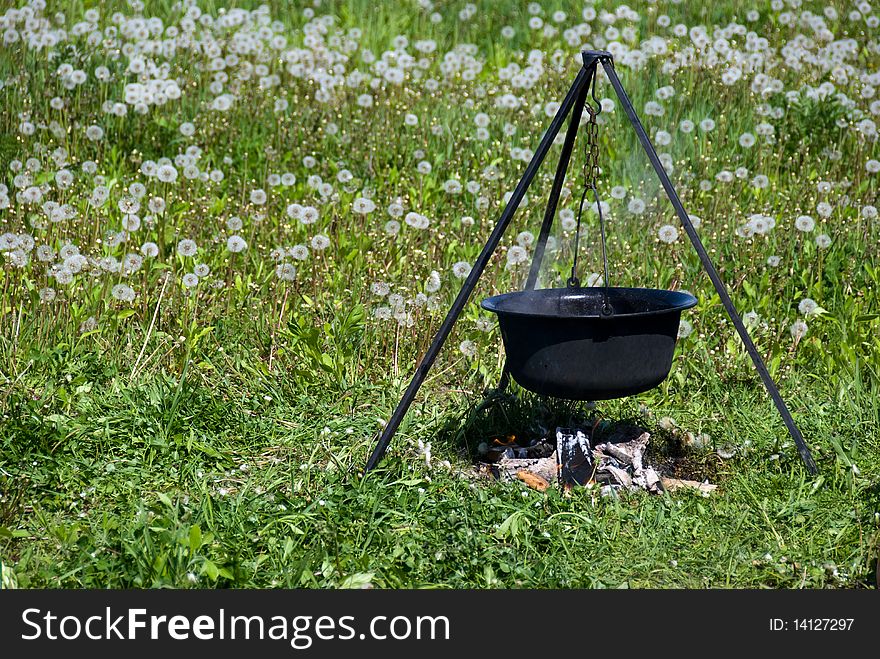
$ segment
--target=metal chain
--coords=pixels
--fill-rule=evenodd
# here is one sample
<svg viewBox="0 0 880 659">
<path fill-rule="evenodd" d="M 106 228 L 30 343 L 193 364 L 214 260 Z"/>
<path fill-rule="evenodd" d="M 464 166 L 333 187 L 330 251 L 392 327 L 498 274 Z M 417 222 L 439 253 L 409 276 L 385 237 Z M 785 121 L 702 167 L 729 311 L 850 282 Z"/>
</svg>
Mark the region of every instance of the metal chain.
<svg viewBox="0 0 880 659">
<path fill-rule="evenodd" d="M 598 175 L 598 152 L 596 114 L 589 102 L 585 101 L 584 108 L 589 117 L 585 129 L 583 175 L 584 181 L 584 186 L 578 209 L 575 238 L 574 253 L 571 274 L 567 282 L 568 287 L 580 287 L 580 281 L 577 275 L 577 270 L 582 214 L 587 192 L 595 182 Z"/>
<path fill-rule="evenodd" d="M 597 113 L 588 103 L 586 109 L 589 115 L 589 119 L 586 126 L 587 136 L 585 146 L 584 179 L 587 186 L 595 188 L 597 183 L 600 172 L 598 161 L 599 155 Z"/>
<path fill-rule="evenodd" d="M 613 311 L 609 301 L 608 288 L 608 267 L 604 221 L 597 186 L 600 170 L 598 162 L 599 157 L 598 130 L 597 116 L 601 110 L 601 105 L 597 104 L 597 108 L 593 108 L 589 103 L 585 101 L 585 109 L 589 116 L 586 127 L 586 138 L 584 142 L 584 163 L 583 167 L 584 187 L 578 210 L 574 255 L 571 275 L 567 283 L 569 287 L 580 287 L 580 282 L 576 274 L 579 246 L 579 241 L 583 208 L 588 190 L 592 189 L 595 198 L 596 206 L 599 217 L 601 242 L 604 268 L 604 282 L 602 314 L 606 316 L 612 315 Z"/>
</svg>

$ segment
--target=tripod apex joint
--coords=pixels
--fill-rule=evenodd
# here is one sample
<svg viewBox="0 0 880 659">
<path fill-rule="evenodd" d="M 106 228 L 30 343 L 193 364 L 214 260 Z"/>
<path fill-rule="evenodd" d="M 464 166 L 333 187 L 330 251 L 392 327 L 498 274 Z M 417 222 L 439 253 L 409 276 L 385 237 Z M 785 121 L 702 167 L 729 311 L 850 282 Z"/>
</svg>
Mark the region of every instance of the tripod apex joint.
<svg viewBox="0 0 880 659">
<path fill-rule="evenodd" d="M 608 62 L 613 63 L 613 56 L 609 51 L 586 50 L 581 52 L 584 67 L 588 68 L 597 62 Z"/>
<path fill-rule="evenodd" d="M 766 389 L 782 418 L 809 473 L 815 475 L 818 470 L 808 447 L 750 336 L 687 213 L 616 72 L 610 51 L 582 51 L 583 64 L 540 142 L 501 215 L 428 349 L 417 367 L 412 379 L 384 428 L 366 464 L 365 472 L 372 470 L 381 460 L 472 292 L 498 246 L 516 211 L 567 118 L 571 114 L 539 236 L 535 248 L 525 289 L 534 289 L 555 214 L 588 92 L 597 75 L 601 65 L 637 137 L 720 299 L 744 345 Z M 502 387 L 510 377 L 506 364 L 501 379 Z"/>
</svg>

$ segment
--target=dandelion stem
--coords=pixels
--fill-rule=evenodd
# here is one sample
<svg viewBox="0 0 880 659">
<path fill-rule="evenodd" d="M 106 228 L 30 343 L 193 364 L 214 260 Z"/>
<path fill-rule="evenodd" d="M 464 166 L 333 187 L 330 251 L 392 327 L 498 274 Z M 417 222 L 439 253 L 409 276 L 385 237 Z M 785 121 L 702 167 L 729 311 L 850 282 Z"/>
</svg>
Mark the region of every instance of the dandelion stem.
<svg viewBox="0 0 880 659">
<path fill-rule="evenodd" d="M 168 281 L 170 277 L 167 275 L 163 278 L 163 282 L 159 297 L 156 304 L 150 325 L 147 332 L 142 346 L 130 376 L 130 380 L 133 380 L 138 369 L 138 367 L 145 351 L 156 322 L 161 304 Z"/>
</svg>

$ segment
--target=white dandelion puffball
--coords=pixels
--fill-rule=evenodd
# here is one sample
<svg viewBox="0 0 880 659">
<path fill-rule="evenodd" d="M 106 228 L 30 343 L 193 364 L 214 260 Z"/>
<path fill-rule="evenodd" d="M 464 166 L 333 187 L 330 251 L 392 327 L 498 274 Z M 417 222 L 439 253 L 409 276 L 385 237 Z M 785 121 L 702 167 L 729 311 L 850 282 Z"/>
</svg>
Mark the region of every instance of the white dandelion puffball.
<svg viewBox="0 0 880 659">
<path fill-rule="evenodd" d="M 156 178 L 163 183 L 172 183 L 177 180 L 178 173 L 174 166 L 166 164 L 158 167 L 156 171 Z"/>
<path fill-rule="evenodd" d="M 292 219 L 298 220 L 302 218 L 303 206 L 297 203 L 293 203 L 287 206 L 286 211 L 287 215 Z"/>
<path fill-rule="evenodd" d="M 524 247 L 517 245 L 510 248 L 507 253 L 507 262 L 509 266 L 515 266 L 525 262 L 528 258 L 528 252 Z"/>
<path fill-rule="evenodd" d="M 866 162 L 865 169 L 870 173 L 876 173 L 880 172 L 880 161 L 875 159 L 871 159 Z"/>
<path fill-rule="evenodd" d="M 383 228 L 385 233 L 390 236 L 396 236 L 400 233 L 401 226 L 399 222 L 395 220 L 390 220 L 385 223 Z"/>
<path fill-rule="evenodd" d="M 774 255 L 772 255 L 767 258 L 767 265 L 774 268 L 779 266 L 781 262 L 781 257 Z"/>
<path fill-rule="evenodd" d="M 373 212 L 376 208 L 375 202 L 370 199 L 361 197 L 354 200 L 352 204 L 352 209 L 355 213 L 362 214 L 367 214 Z"/>
<path fill-rule="evenodd" d="M 262 189 L 253 189 L 250 194 L 250 200 L 252 204 L 259 205 L 264 205 L 267 200 L 267 193 Z"/>
<path fill-rule="evenodd" d="M 192 288 L 196 286 L 199 281 L 199 277 L 194 273 L 188 273 L 183 276 L 182 281 L 183 285 L 187 288 Z"/>
<path fill-rule="evenodd" d="M 103 138 L 104 134 L 103 128 L 97 125 L 90 125 L 86 130 L 86 136 L 89 140 L 94 141 L 99 141 Z"/>
<path fill-rule="evenodd" d="M 638 198 L 632 198 L 629 202 L 627 207 L 630 213 L 637 215 L 640 215 L 644 213 L 646 209 L 646 203 L 642 199 Z"/>
<path fill-rule="evenodd" d="M 125 302 L 130 302 L 134 300 L 135 296 L 134 290 L 126 284 L 116 284 L 111 290 L 111 294 L 114 299 Z"/>
<path fill-rule="evenodd" d="M 330 239 L 326 235 L 318 234 L 311 239 L 310 244 L 313 249 L 317 251 L 322 251 L 330 246 Z"/>
<path fill-rule="evenodd" d="M 288 252 L 290 257 L 296 260 L 303 261 L 307 259 L 309 255 L 309 251 L 307 246 L 302 244 L 297 244 L 291 248 Z"/>
<path fill-rule="evenodd" d="M 679 232 L 673 225 L 663 225 L 658 231 L 658 238 L 663 242 L 669 244 L 673 243 L 679 238 Z"/>
<path fill-rule="evenodd" d="M 534 242 L 535 238 L 534 234 L 528 231 L 522 231 L 517 235 L 516 240 L 517 244 L 523 247 L 527 248 L 531 246 Z"/>
<path fill-rule="evenodd" d="M 375 282 L 371 284 L 370 290 L 373 294 L 380 297 L 384 297 L 388 295 L 390 291 L 390 287 L 387 283 L 383 282 Z"/>
<path fill-rule="evenodd" d="M 127 276 L 139 271 L 143 264 L 143 257 L 134 253 L 129 253 L 123 258 L 122 270 Z"/>
<path fill-rule="evenodd" d="M 433 269 L 429 275 L 429 276 L 425 283 L 425 290 L 429 293 L 435 293 L 440 289 L 441 285 L 441 279 L 439 273 Z"/>
<path fill-rule="evenodd" d="M 392 317 L 392 311 L 390 307 L 386 306 L 381 306 L 373 309 L 373 316 L 380 320 L 390 320 Z"/>
<path fill-rule="evenodd" d="M 816 236 L 815 243 L 819 249 L 827 249 L 832 243 L 832 239 L 828 235 L 823 233 Z"/>
<path fill-rule="evenodd" d="M 303 207 L 300 219 L 300 223 L 307 225 L 315 223 L 319 219 L 320 215 L 318 209 L 312 206 Z"/>
<path fill-rule="evenodd" d="M 810 298 L 803 298 L 798 305 L 798 309 L 801 314 L 805 316 L 809 316 L 818 313 L 819 305 L 815 301 Z"/>
<path fill-rule="evenodd" d="M 188 239 L 183 239 L 178 242 L 177 249 L 178 254 L 185 257 L 190 257 L 195 255 L 198 249 L 196 244 L 194 240 Z"/>
<path fill-rule="evenodd" d="M 691 323 L 686 320 L 682 319 L 680 322 L 677 334 L 678 339 L 682 339 L 687 338 L 693 331 L 693 327 Z"/>
<path fill-rule="evenodd" d="M 276 275 L 280 280 L 290 282 L 295 280 L 296 276 L 296 269 L 291 263 L 281 263 L 276 268 Z"/>
<path fill-rule="evenodd" d="M 461 342 L 459 347 L 462 354 L 469 358 L 474 358 L 477 354 L 477 349 L 476 345 L 473 341 L 469 340 L 465 340 Z"/>
<path fill-rule="evenodd" d="M 472 269 L 471 264 L 465 261 L 460 261 L 455 263 L 452 267 L 452 271 L 454 276 L 459 279 L 465 279 L 470 273 Z"/>
<path fill-rule="evenodd" d="M 200 278 L 207 277 L 210 273 L 210 267 L 206 264 L 202 263 L 195 266 L 193 270 L 196 275 Z"/>
<path fill-rule="evenodd" d="M 129 232 L 134 232 L 138 231 L 141 225 L 141 220 L 138 216 L 134 214 L 123 216 L 122 225 L 125 230 Z"/>
<path fill-rule="evenodd" d="M 808 328 L 807 324 L 802 320 L 798 319 L 792 323 L 789 329 L 792 337 L 796 342 L 800 341 L 804 337 L 807 332 Z"/>
<path fill-rule="evenodd" d="M 241 237 L 237 235 L 231 235 L 227 240 L 227 250 L 232 253 L 239 253 L 243 251 L 247 248 L 247 242 Z"/>
<path fill-rule="evenodd" d="M 751 311 L 744 314 L 742 318 L 744 326 L 750 329 L 757 327 L 760 322 L 760 317 L 758 313 L 754 311 Z"/>
<path fill-rule="evenodd" d="M 806 215 L 802 215 L 797 217 L 795 221 L 795 225 L 796 229 L 802 232 L 810 232 L 814 230 L 815 226 L 815 222 L 813 218 Z"/>
<path fill-rule="evenodd" d="M 430 220 L 424 215 L 414 212 L 408 212 L 405 217 L 404 220 L 406 224 L 414 228 L 423 230 L 428 228 L 430 224 Z"/>
<path fill-rule="evenodd" d="M 748 132 L 741 134 L 738 141 L 740 145 L 745 148 L 750 148 L 755 145 L 756 140 L 755 136 L 751 133 Z"/>
<path fill-rule="evenodd" d="M 155 214 L 159 214 L 163 213 L 166 207 L 166 203 L 164 199 L 160 197 L 152 197 L 148 202 L 148 208 L 150 212 Z"/>
</svg>

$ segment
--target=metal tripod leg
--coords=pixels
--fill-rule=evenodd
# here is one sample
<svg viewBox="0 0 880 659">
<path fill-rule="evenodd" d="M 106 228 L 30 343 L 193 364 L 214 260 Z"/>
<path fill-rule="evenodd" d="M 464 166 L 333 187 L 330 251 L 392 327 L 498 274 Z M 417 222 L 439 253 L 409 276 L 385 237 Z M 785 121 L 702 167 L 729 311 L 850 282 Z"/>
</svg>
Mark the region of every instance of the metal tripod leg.
<svg viewBox="0 0 880 659">
<path fill-rule="evenodd" d="M 533 290 L 536 285 L 547 242 L 555 216 L 558 203 L 573 149 L 590 84 L 597 71 L 598 58 L 588 62 L 585 58 L 584 66 L 588 71 L 588 78 L 576 100 L 565 137 L 543 220 L 525 287 L 525 290 Z"/>
<path fill-rule="evenodd" d="M 588 77 L 576 99 L 572 111 L 553 182 L 526 283 L 524 289 L 533 290 L 536 286 L 547 242 L 555 217 L 561 192 L 563 186 L 573 150 L 583 111 L 584 104 L 588 95 L 590 85 L 597 71 L 598 58 L 591 61 L 585 60 L 584 65 L 588 72 Z M 509 357 L 505 357 L 502 373 L 496 392 L 501 393 L 505 391 L 510 382 Z"/>
<path fill-rule="evenodd" d="M 725 286 L 713 265 L 705 248 L 702 243 L 671 182 L 615 71 L 610 53 L 586 52 L 582 55 L 586 64 L 588 58 L 598 58 L 601 63 L 632 126 L 684 228 L 699 257 L 703 267 L 713 284 L 728 315 L 733 323 L 765 386 L 780 414 L 810 474 L 816 474 L 818 470 L 804 439 L 735 308 Z"/>
<path fill-rule="evenodd" d="M 381 434 L 366 464 L 365 471 L 370 471 L 381 461 L 391 440 L 399 427 L 415 396 L 421 386 L 481 275 L 498 245 L 516 210 L 548 152 L 566 117 L 573 107 L 582 90 L 586 88 L 589 72 L 586 67 L 582 67 L 542 139 L 487 242 L 477 259 L 426 353 L 419 364 L 411 381 Z"/>
</svg>

